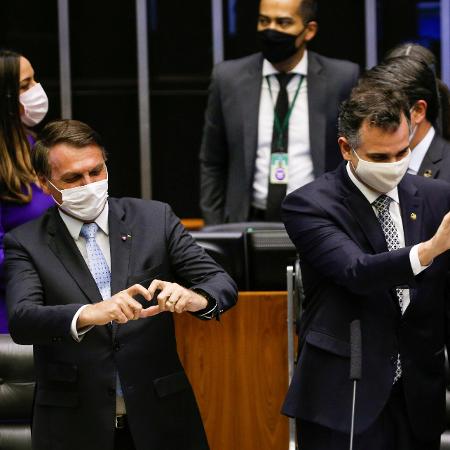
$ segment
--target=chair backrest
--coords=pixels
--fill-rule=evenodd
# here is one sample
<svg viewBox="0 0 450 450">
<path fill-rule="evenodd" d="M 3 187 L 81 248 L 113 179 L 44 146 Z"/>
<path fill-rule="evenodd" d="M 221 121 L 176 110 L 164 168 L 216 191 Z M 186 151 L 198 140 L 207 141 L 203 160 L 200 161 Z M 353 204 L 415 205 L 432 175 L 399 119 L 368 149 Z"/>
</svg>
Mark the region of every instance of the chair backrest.
<svg viewBox="0 0 450 450">
<path fill-rule="evenodd" d="M 295 261 L 296 251 L 285 230 L 283 223 L 279 222 L 242 222 L 240 223 L 228 223 L 205 227 L 200 231 L 191 233 L 197 241 L 236 281 L 240 290 L 285 290 L 285 271 L 286 265 Z"/>
<path fill-rule="evenodd" d="M 31 433 L 30 429 L 35 383 L 35 378 L 33 360 L 33 349 L 31 345 L 16 345 L 8 334 L 0 334 L 0 450 L 31 450 Z"/>
</svg>

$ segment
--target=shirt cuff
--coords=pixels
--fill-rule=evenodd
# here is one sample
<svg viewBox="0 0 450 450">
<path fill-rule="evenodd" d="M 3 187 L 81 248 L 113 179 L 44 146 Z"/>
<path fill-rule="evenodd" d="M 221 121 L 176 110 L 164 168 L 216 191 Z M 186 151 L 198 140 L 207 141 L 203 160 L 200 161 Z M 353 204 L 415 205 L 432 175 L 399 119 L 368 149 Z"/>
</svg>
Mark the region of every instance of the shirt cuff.
<svg viewBox="0 0 450 450">
<path fill-rule="evenodd" d="M 418 275 L 419 274 L 424 270 L 429 267 L 432 263 L 426 266 L 421 265 L 419 258 L 418 251 L 419 244 L 412 246 L 409 255 L 411 266 L 414 276 Z"/>
<path fill-rule="evenodd" d="M 218 304 L 216 300 L 207 293 L 201 289 L 195 289 L 194 287 L 193 291 L 207 299 L 208 305 L 202 310 L 192 313 L 195 316 L 203 320 L 210 320 L 217 316 L 218 308 Z"/>
<path fill-rule="evenodd" d="M 71 324 L 71 328 L 70 330 L 72 338 L 77 342 L 81 342 L 82 339 L 87 332 L 91 330 L 94 326 L 95 325 L 87 326 L 80 330 L 77 330 L 76 324 L 79 316 L 84 308 L 85 308 L 90 305 L 85 305 L 81 307 L 80 307 L 73 317 Z"/>
</svg>

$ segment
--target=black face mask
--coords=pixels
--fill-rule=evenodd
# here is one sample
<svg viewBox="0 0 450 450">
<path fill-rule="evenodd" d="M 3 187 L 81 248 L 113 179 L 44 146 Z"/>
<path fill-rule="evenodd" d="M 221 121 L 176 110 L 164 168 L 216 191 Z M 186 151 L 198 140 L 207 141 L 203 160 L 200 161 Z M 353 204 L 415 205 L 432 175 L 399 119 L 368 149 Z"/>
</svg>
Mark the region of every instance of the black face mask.
<svg viewBox="0 0 450 450">
<path fill-rule="evenodd" d="M 264 58 L 273 64 L 281 62 L 288 59 L 296 53 L 298 49 L 296 45 L 296 39 L 306 30 L 304 29 L 299 35 L 293 35 L 270 29 L 267 29 L 262 31 L 258 31 L 258 36 Z"/>
</svg>

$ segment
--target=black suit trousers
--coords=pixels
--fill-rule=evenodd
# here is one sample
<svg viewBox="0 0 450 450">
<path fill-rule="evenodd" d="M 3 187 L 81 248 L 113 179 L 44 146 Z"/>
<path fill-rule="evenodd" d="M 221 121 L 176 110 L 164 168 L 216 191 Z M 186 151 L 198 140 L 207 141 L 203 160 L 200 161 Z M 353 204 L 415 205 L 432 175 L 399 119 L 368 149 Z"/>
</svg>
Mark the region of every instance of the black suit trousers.
<svg viewBox="0 0 450 450">
<path fill-rule="evenodd" d="M 404 395 L 401 381 L 394 386 L 388 402 L 380 415 L 371 427 L 365 432 L 354 438 L 353 450 L 440 450 L 440 438 L 433 441 L 420 441 L 414 437 L 407 415 Z M 297 423 L 297 437 L 300 450 L 347 450 L 349 446 L 350 436 L 310 422 L 299 419 Z"/>
</svg>

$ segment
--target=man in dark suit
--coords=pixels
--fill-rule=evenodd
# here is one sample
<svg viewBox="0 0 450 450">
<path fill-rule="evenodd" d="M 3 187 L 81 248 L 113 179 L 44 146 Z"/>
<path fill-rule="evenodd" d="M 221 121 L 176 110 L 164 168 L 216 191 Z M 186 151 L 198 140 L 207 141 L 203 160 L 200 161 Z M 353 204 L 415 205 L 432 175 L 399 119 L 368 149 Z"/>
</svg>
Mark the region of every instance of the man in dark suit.
<svg viewBox="0 0 450 450">
<path fill-rule="evenodd" d="M 16 229 L 5 238 L 8 306 L 10 333 L 18 344 L 33 344 L 37 380 L 32 432 L 33 449 L 42 450 L 57 448 L 68 450 L 121 449 L 152 450 L 207 449 L 208 445 L 193 392 L 177 354 L 172 313 L 189 312 L 202 319 L 217 318 L 237 301 L 235 283 L 192 239 L 166 204 L 127 198 L 109 198 L 105 152 L 98 136 L 87 124 L 66 120 L 51 123 L 44 128 L 33 151 L 33 163 L 42 185 L 54 198 L 57 205 L 41 218 Z"/>
<path fill-rule="evenodd" d="M 317 32 L 316 0 L 261 0 L 257 28 L 263 52 L 239 59 L 224 62 L 215 67 L 213 72 L 200 155 L 201 167 L 201 187 L 200 200 L 203 217 L 208 224 L 254 220 L 280 221 L 280 204 L 286 193 L 298 188 L 328 170 L 334 169 L 340 160 L 339 151 L 335 141 L 338 106 L 349 94 L 358 77 L 359 69 L 356 64 L 324 57 L 305 49 Z"/>
<path fill-rule="evenodd" d="M 359 81 L 360 86 L 373 84 L 394 90 L 399 88 L 407 98 L 411 114 L 411 127 L 410 146 L 412 153 L 408 173 L 433 178 L 441 179 L 450 182 L 450 143 L 440 136 L 437 125 L 439 120 L 440 103 L 438 95 L 438 86 L 434 72 L 430 66 L 413 54 L 408 53 L 408 43 L 390 51 L 394 56 L 390 56 L 381 63 L 364 74 Z"/>
<path fill-rule="evenodd" d="M 350 360 L 349 325 L 355 319 L 361 320 L 362 338 L 362 378 L 357 387 L 355 450 L 438 450 L 445 420 L 444 346 L 449 344 L 448 325 L 450 311 L 448 299 L 448 279 L 450 235 L 450 187 L 447 183 L 406 174 L 410 158 L 409 141 L 409 109 L 406 101 L 396 91 L 354 88 L 350 98 L 342 107 L 339 125 L 339 143 L 345 164 L 287 196 L 283 206 L 283 218 L 288 232 L 299 252 L 306 296 L 299 336 L 299 360 L 283 408 L 285 414 L 297 418 L 299 443 L 302 450 L 339 450 L 348 448 L 352 402 L 352 383 L 349 379 Z"/>
</svg>

